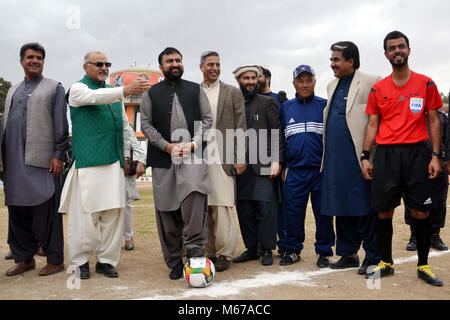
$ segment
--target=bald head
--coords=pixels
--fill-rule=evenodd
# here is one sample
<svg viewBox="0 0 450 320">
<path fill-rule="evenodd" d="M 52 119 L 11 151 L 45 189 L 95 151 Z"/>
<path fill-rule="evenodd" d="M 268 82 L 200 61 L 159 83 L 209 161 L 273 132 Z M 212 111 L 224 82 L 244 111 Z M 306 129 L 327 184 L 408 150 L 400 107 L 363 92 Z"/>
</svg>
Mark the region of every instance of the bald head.
<svg viewBox="0 0 450 320">
<path fill-rule="evenodd" d="M 84 60 L 83 68 L 89 78 L 93 80 L 101 82 L 105 82 L 108 77 L 109 73 L 109 68 L 106 64 L 110 66 L 106 56 L 103 52 L 99 51 L 90 51 L 85 55 Z"/>
<path fill-rule="evenodd" d="M 91 60 L 94 56 L 101 55 L 106 56 L 103 52 L 94 50 L 89 52 L 84 56 L 84 63 L 85 63 L 89 61 L 93 62 Z"/>
</svg>

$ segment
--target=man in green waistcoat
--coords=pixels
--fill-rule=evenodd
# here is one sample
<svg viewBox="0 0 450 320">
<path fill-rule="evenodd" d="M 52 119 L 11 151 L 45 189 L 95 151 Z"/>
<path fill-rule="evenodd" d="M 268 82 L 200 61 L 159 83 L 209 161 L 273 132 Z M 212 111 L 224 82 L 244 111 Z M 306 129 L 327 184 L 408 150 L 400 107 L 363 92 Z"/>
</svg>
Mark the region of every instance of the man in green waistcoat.
<svg viewBox="0 0 450 320">
<path fill-rule="evenodd" d="M 150 83 L 140 77 L 127 86 L 114 88 L 106 84 L 111 64 L 104 53 L 97 51 L 91 51 L 85 57 L 83 68 L 86 74 L 81 80 L 71 86 L 68 96 L 72 125 L 72 148 L 74 163 L 67 176 L 62 194 L 60 212 L 69 212 L 68 225 L 68 243 L 69 263 L 80 268 L 80 279 L 90 278 L 89 259 L 94 254 L 97 258 L 95 271 L 109 277 L 118 277 L 115 267 L 119 262 L 123 229 L 123 211 L 125 207 L 125 184 L 123 168 L 129 159 L 129 144 L 122 134 L 128 122 L 121 100 L 126 96 L 140 94 L 149 89 Z"/>
</svg>

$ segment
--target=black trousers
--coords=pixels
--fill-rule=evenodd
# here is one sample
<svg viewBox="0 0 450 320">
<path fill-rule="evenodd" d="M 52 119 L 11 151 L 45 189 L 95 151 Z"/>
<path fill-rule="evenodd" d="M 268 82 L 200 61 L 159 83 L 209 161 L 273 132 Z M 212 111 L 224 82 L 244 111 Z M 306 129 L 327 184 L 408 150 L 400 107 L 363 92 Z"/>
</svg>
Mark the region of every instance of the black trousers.
<svg viewBox="0 0 450 320">
<path fill-rule="evenodd" d="M 9 217 L 8 234 L 8 242 L 12 254 L 16 263 L 24 262 L 28 263 L 32 261 L 37 250 L 40 245 L 46 253 L 47 259 L 47 263 L 56 265 L 63 264 L 64 260 L 64 249 L 63 226 L 62 214 L 58 213 L 59 202 L 60 198 L 60 192 L 58 189 L 51 198 L 42 204 L 34 206 L 8 206 Z"/>
<path fill-rule="evenodd" d="M 336 216 L 336 255 L 341 256 L 346 256 L 356 254 L 362 245 L 365 252 L 365 258 L 369 260 L 369 262 L 378 263 L 380 258 L 380 252 L 378 238 L 376 231 L 376 220 L 377 216 L 375 212 L 371 211 L 368 215 L 362 216 Z"/>
<path fill-rule="evenodd" d="M 274 196 L 271 201 L 238 200 L 236 209 L 238 216 L 241 233 L 245 246 L 248 250 L 256 253 L 259 245 L 264 250 L 274 250 L 276 247 L 277 225 L 277 214 L 279 204 Z"/>
<path fill-rule="evenodd" d="M 444 168 L 445 174 L 441 174 L 434 179 L 429 180 L 432 187 L 431 192 L 431 197 L 432 203 L 430 211 L 430 221 L 433 229 L 439 229 L 444 227 L 445 223 L 446 215 L 448 186 L 449 186 L 447 173 Z M 411 212 L 409 207 L 405 204 L 405 210 L 404 215 L 406 224 L 413 225 L 413 220 L 411 216 Z"/>
</svg>

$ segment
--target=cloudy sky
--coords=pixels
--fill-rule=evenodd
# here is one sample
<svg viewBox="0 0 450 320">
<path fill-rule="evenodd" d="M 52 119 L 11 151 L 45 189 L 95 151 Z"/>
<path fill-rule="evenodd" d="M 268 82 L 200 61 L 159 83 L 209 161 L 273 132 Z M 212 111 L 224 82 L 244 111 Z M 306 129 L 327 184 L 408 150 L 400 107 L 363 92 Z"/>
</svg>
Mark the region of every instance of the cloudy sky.
<svg viewBox="0 0 450 320">
<path fill-rule="evenodd" d="M 434 79 L 440 92 L 448 93 L 450 88 L 450 2 L 442 0 L 381 0 L 373 1 L 351 0 L 344 1 L 332 0 L 303 1 L 299 0 L 221 0 L 145 0 L 115 1 L 71 0 L 49 1 L 8 0 L 2 1 L 0 15 L 0 58 L 1 63 L 0 76 L 13 83 L 23 80 L 23 71 L 19 64 L 19 49 L 24 42 L 39 41 L 47 50 L 44 74 L 48 77 L 58 80 L 67 88 L 83 76 L 82 60 L 85 53 L 94 49 L 104 51 L 113 64 L 111 71 L 125 68 L 132 65 L 158 68 L 157 55 L 167 46 L 175 46 L 183 53 L 185 70 L 184 78 L 198 82 L 203 79 L 198 67 L 200 54 L 207 50 L 217 50 L 221 55 L 221 80 L 236 85 L 232 72 L 237 66 L 245 64 L 260 64 L 272 70 L 272 91 L 285 90 L 290 98 L 295 94 L 292 85 L 292 71 L 298 64 L 310 64 L 316 71 L 317 79 L 316 94 L 326 98 L 326 85 L 334 77 L 329 66 L 330 45 L 336 41 L 347 40 L 355 42 L 360 50 L 362 71 L 387 76 L 391 71 L 390 65 L 383 55 L 382 43 L 385 35 L 395 29 L 402 31 L 409 37 L 411 46 L 410 67 L 416 72 L 425 74 Z"/>
</svg>

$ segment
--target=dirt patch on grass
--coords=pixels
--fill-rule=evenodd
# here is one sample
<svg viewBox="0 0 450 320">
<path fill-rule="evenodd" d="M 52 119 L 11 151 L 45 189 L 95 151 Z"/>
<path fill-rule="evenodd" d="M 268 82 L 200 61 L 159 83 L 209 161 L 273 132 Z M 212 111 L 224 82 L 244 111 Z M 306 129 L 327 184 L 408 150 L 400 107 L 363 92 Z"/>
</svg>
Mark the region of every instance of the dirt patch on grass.
<svg viewBox="0 0 450 320">
<path fill-rule="evenodd" d="M 409 227 L 403 222 L 403 207 L 398 208 L 394 217 L 393 255 L 396 262 L 395 276 L 383 278 L 378 289 L 376 284 L 367 282 L 363 277 L 356 274 L 356 269 L 337 271 L 328 268 L 320 269 L 316 267 L 316 257 L 314 251 L 314 235 L 315 229 L 312 211 L 308 208 L 306 223 L 306 239 L 301 261 L 291 266 L 283 267 L 279 266 L 279 257 L 275 253 L 274 264 L 266 268 L 257 260 L 237 265 L 233 263 L 227 271 L 216 274 L 215 283 L 204 289 L 189 289 L 184 279 L 172 281 L 168 277 L 169 271 L 163 260 L 156 227 L 151 183 L 140 183 L 139 188 L 142 200 L 133 202 L 134 231 L 136 248 L 131 251 L 122 250 L 121 260 L 118 266 L 119 278 L 111 279 L 94 273 L 95 257 L 90 260 L 92 276 L 90 280 L 82 280 L 80 289 L 70 289 L 74 285 L 72 273 L 63 272 L 47 277 L 38 277 L 38 272 L 46 263 L 45 257 L 36 256 L 36 269 L 19 276 L 8 277 L 4 274 L 13 264 L 13 260 L 4 260 L 2 256 L 9 251 L 6 242 L 8 226 L 8 216 L 6 207 L 0 207 L 0 234 L 3 240 L 0 244 L 0 299 L 41 299 L 45 300 L 74 299 L 248 299 L 271 299 L 300 300 L 323 299 L 360 299 L 365 300 L 384 299 L 450 299 L 450 252 L 438 252 L 432 249 L 429 260 L 435 271 L 444 281 L 444 286 L 439 288 L 427 285 L 416 276 L 414 253 L 404 250 L 409 238 Z M 444 228 L 440 234 L 446 244 L 450 244 L 450 231 Z M 241 238 L 235 255 L 238 255 L 245 249 Z M 359 252 L 360 259 L 365 258 L 362 248 Z M 65 235 L 67 224 L 67 216 L 64 220 Z"/>
</svg>

